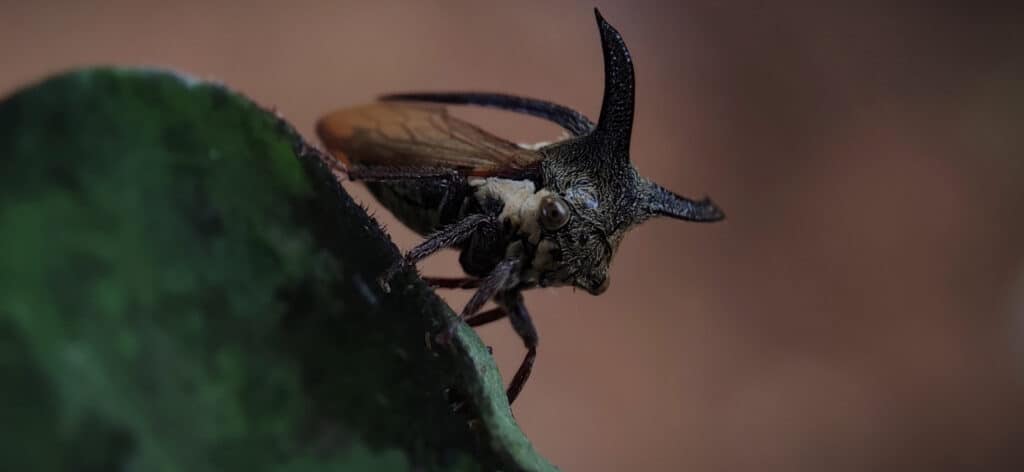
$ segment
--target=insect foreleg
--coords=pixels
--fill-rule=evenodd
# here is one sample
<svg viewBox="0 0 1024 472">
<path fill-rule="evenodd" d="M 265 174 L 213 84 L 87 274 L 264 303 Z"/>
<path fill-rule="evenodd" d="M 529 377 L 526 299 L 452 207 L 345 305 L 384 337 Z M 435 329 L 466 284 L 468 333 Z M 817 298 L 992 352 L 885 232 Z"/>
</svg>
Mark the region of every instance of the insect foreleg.
<svg viewBox="0 0 1024 472">
<path fill-rule="evenodd" d="M 468 323 L 473 320 L 474 325 L 478 324 L 474 319 L 483 305 L 499 293 L 515 286 L 518 282 L 518 275 L 521 263 L 518 258 L 510 258 L 502 261 L 485 277 L 480 280 L 480 286 L 464 307 L 460 314 L 460 319 Z M 454 336 L 454 332 L 458 327 L 458 323 L 452 323 L 449 328 L 438 336 L 439 342 L 446 343 Z M 480 324 L 500 318 L 497 314 L 485 312 L 480 314 L 481 318 Z"/>
<path fill-rule="evenodd" d="M 497 224 L 494 217 L 482 214 L 472 214 L 453 224 L 446 226 L 431 234 L 421 243 L 408 252 L 404 258 L 405 262 L 409 264 L 414 264 L 439 250 L 455 246 L 466 240 L 482 226 L 490 224 Z"/>
<path fill-rule="evenodd" d="M 444 227 L 431 234 L 421 243 L 408 252 L 401 261 L 397 262 L 382 275 L 382 281 L 384 285 L 400 270 L 403 264 L 413 265 L 430 255 L 440 250 L 458 245 L 468 238 L 482 226 L 490 224 L 497 224 L 496 220 L 491 216 L 480 214 L 472 214 L 455 223 Z"/>
<path fill-rule="evenodd" d="M 507 389 L 507 394 L 509 405 L 513 402 L 519 394 L 529 377 L 536 357 L 538 343 L 539 339 L 531 318 L 524 304 L 522 294 L 518 291 L 503 293 L 498 300 L 499 306 L 503 307 L 508 315 L 514 329 L 524 342 L 527 352 L 521 364 Z"/>
<path fill-rule="evenodd" d="M 465 320 L 468 325 L 472 327 L 476 327 L 484 325 L 494 321 L 496 321 L 508 316 L 508 312 L 502 307 L 498 306 L 489 310 L 474 314 Z"/>
<path fill-rule="evenodd" d="M 479 278 L 465 277 L 448 278 L 446 277 L 430 277 L 424 276 L 423 278 L 425 282 L 432 287 L 436 288 L 453 289 L 463 289 L 478 288 L 481 282 Z"/>
<path fill-rule="evenodd" d="M 518 275 L 521 263 L 517 257 L 504 260 L 497 265 L 488 276 L 482 279 L 478 289 L 464 307 L 460 315 L 462 319 L 467 319 L 478 312 L 483 305 L 501 291 L 509 289 L 518 283 Z"/>
</svg>

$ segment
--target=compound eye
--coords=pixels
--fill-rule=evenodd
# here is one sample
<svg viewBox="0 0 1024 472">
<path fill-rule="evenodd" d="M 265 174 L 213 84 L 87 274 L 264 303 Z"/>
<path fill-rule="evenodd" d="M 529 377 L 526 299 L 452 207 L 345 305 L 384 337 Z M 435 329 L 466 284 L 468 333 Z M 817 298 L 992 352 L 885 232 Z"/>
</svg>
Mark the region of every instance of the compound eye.
<svg viewBox="0 0 1024 472">
<path fill-rule="evenodd" d="M 539 219 L 542 226 L 546 229 L 550 231 L 556 230 L 562 227 L 569 221 L 570 215 L 568 204 L 559 196 L 549 195 L 542 198 L 540 204 L 540 215 Z"/>
</svg>

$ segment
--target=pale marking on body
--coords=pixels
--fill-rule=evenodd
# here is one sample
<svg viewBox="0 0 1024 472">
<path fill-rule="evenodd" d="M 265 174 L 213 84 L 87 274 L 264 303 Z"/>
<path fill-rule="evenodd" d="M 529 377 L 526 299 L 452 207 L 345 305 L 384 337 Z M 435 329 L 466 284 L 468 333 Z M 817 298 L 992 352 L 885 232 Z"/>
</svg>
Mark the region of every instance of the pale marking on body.
<svg viewBox="0 0 1024 472">
<path fill-rule="evenodd" d="M 541 199 L 554 193 L 546 189 L 536 190 L 532 180 L 512 180 L 491 177 L 487 178 L 470 178 L 468 184 L 476 188 L 475 195 L 480 202 L 492 197 L 503 202 L 503 208 L 498 218 L 502 221 L 509 221 L 512 226 L 532 244 L 538 246 L 530 266 L 523 274 L 524 281 L 536 282 L 541 273 L 553 269 L 555 262 L 551 255 L 552 250 L 557 247 L 553 240 L 541 240 L 541 228 L 539 224 L 539 209 Z M 505 255 L 512 258 L 522 253 L 521 244 L 513 243 Z"/>
<path fill-rule="evenodd" d="M 514 180 L 489 177 L 485 178 L 473 178 L 469 180 L 469 184 L 476 188 L 475 194 L 478 201 L 482 202 L 489 198 L 497 199 L 504 203 L 499 217 L 500 221 L 509 221 L 530 243 L 536 244 L 540 241 L 541 231 L 538 219 L 540 200 L 553 193 L 546 189 L 536 190 L 532 181 L 526 180 Z"/>
</svg>

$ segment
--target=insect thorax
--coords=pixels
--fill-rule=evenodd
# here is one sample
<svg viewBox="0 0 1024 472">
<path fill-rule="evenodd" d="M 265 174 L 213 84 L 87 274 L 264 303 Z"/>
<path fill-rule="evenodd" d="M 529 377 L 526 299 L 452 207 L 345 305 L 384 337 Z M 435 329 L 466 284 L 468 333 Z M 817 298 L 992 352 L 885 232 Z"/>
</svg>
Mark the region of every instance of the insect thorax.
<svg viewBox="0 0 1024 472">
<path fill-rule="evenodd" d="M 460 263 L 467 274 L 481 277 L 487 275 L 500 260 L 512 256 L 522 257 L 524 268 L 521 275 L 522 282 L 528 285 L 536 284 L 539 273 L 549 270 L 554 262 L 552 254 L 554 243 L 542 239 L 543 233 L 537 219 L 539 202 L 549 191 L 545 189 L 537 190 L 533 181 L 496 178 L 473 178 L 458 185 L 425 184 L 418 182 L 368 182 L 367 187 L 381 203 L 406 226 L 424 236 L 476 212 L 493 215 L 499 223 L 498 227 L 481 229 L 461 245 Z"/>
<path fill-rule="evenodd" d="M 495 209 L 497 218 L 504 227 L 504 257 L 521 257 L 524 264 L 520 277 L 523 284 L 529 286 L 538 284 L 541 274 L 553 270 L 556 263 L 554 255 L 555 243 L 545 238 L 539 222 L 539 212 L 542 199 L 553 194 L 549 190 L 542 188 L 538 190 L 533 181 L 506 179 L 490 177 L 491 178 L 473 178 L 468 181 L 474 199 L 484 208 L 490 207 Z M 501 202 L 496 206 L 491 206 L 488 202 Z"/>
</svg>

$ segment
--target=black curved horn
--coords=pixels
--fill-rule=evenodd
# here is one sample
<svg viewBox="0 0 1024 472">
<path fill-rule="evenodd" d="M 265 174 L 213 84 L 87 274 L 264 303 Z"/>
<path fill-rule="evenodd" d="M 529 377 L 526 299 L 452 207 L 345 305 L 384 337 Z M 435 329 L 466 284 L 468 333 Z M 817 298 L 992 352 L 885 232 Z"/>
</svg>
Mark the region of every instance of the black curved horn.
<svg viewBox="0 0 1024 472">
<path fill-rule="evenodd" d="M 665 216 L 695 222 L 715 222 L 725 218 L 724 212 L 707 197 L 699 201 L 692 200 L 674 193 L 653 182 L 643 179 L 642 186 L 642 218 L 653 216 Z"/>
<path fill-rule="evenodd" d="M 604 61 L 605 78 L 604 93 L 600 115 L 597 126 L 592 136 L 602 141 L 602 145 L 618 158 L 628 160 L 634 109 L 635 83 L 633 66 L 630 54 L 620 34 L 602 16 L 595 7 L 595 14 L 601 37 Z"/>
</svg>

